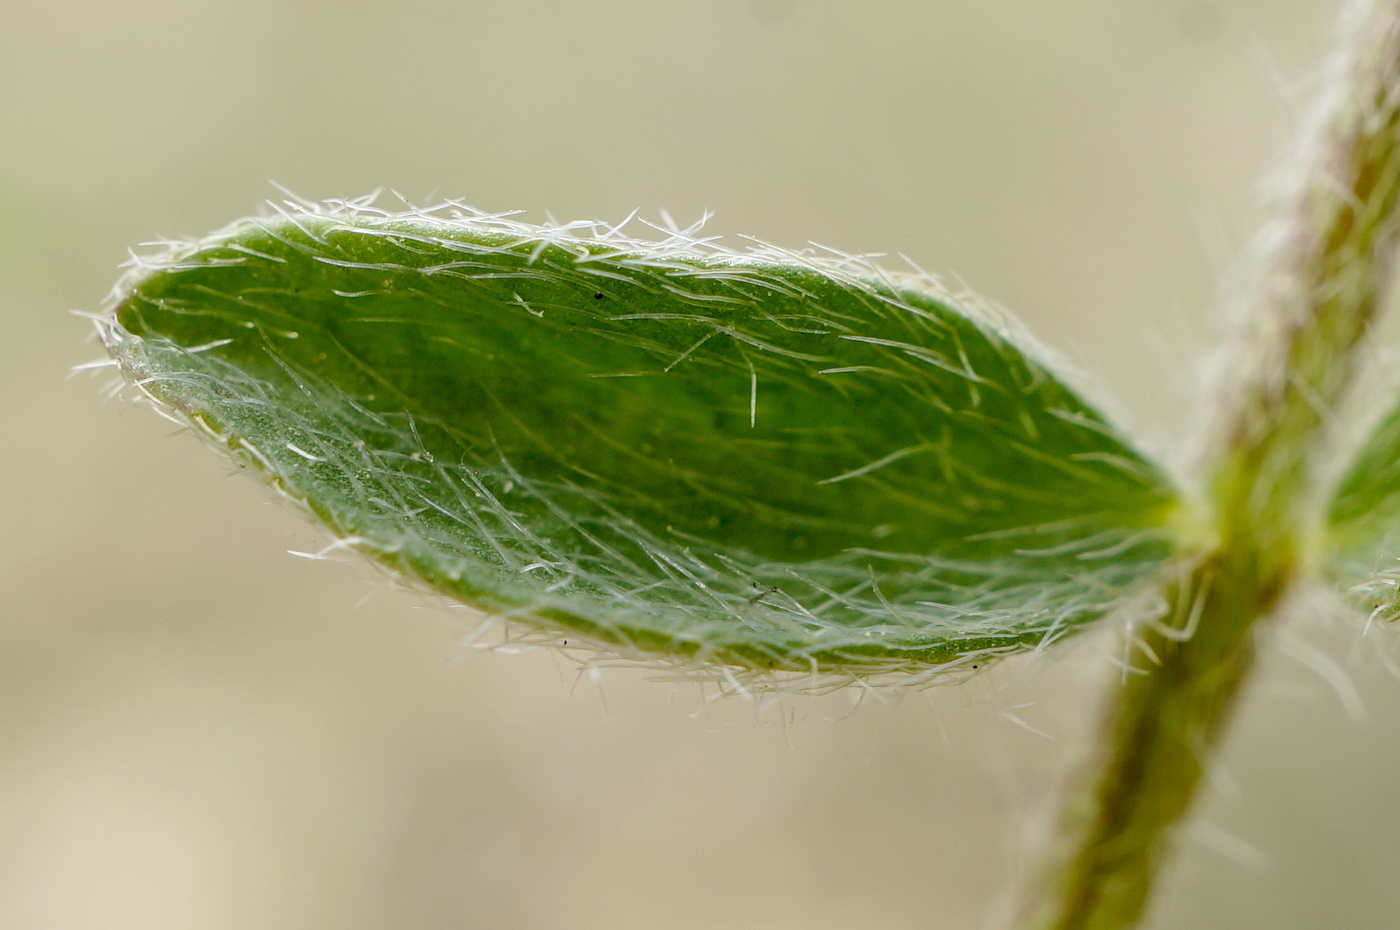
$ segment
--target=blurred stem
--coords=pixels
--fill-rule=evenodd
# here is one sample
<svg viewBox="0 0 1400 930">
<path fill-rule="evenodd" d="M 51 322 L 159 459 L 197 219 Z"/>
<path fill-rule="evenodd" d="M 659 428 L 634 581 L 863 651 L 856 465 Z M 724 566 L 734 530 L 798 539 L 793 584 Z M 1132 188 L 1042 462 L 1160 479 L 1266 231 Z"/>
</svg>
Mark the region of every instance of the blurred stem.
<svg viewBox="0 0 1400 930">
<path fill-rule="evenodd" d="M 1025 930 L 1119 930 L 1137 925 L 1170 847 L 1171 834 L 1192 802 L 1255 658 L 1254 637 L 1303 570 L 1305 541 L 1315 526 L 1321 490 L 1317 466 L 1327 438 L 1327 421 L 1354 375 L 1359 348 L 1390 285 L 1397 247 L 1397 196 L 1400 192 L 1400 0 L 1383 0 L 1357 9 L 1329 97 L 1311 137 L 1289 214 L 1270 234 L 1254 309 L 1242 344 L 1234 346 L 1228 361 L 1240 370 L 1224 401 L 1221 428 L 1204 472 L 1213 522 L 1212 542 L 1166 591 L 1170 609 L 1163 619 L 1130 630 L 1133 667 L 1109 697 L 1096 756 L 1064 813 L 1053 862 L 1021 913 Z"/>
</svg>

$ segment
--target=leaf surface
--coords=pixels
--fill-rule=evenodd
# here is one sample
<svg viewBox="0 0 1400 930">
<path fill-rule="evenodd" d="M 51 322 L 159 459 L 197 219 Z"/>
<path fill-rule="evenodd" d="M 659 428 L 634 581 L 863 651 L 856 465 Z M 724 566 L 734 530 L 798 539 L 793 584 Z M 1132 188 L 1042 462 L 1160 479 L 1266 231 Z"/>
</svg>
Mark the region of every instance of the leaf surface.
<svg viewBox="0 0 1400 930">
<path fill-rule="evenodd" d="M 839 265 L 798 255 L 729 253 L 683 237 L 647 245 L 605 231 L 589 239 L 491 217 L 447 219 L 347 211 L 247 220 L 146 267 L 129 282 L 105 331 L 110 350 L 150 395 L 203 430 L 350 545 L 413 580 L 486 611 L 623 649 L 759 668 L 860 672 L 953 665 L 1044 644 L 1106 612 L 1172 555 L 1167 524 L 1177 496 L 1163 475 L 1042 363 L 998 326 L 926 288 L 897 282 L 860 261 Z"/>
<path fill-rule="evenodd" d="M 1329 513 L 1323 568 L 1360 608 L 1393 617 L 1400 613 L 1400 401 L 1380 420 L 1363 443 L 1338 486 Z"/>
</svg>

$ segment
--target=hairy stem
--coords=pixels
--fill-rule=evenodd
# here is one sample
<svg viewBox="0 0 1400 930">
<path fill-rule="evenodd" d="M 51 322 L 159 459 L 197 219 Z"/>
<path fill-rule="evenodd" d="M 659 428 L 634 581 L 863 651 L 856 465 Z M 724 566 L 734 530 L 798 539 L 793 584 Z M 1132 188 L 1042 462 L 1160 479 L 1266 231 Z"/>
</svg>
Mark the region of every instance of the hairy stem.
<svg viewBox="0 0 1400 930">
<path fill-rule="evenodd" d="M 1245 361 L 1223 405 L 1221 424 L 1205 474 L 1214 532 L 1202 555 L 1169 586 L 1167 618 L 1131 630 L 1136 667 L 1109 696 L 1099 747 L 1087 776 L 1065 811 L 1053 863 L 1021 914 L 1026 930 L 1116 930 L 1137 925 L 1170 846 L 1172 829 L 1189 809 L 1255 657 L 1254 636 L 1305 568 L 1304 543 L 1317 518 L 1320 468 L 1329 412 L 1335 409 L 1357 368 L 1357 350 L 1377 314 L 1392 277 L 1400 224 L 1395 212 L 1400 188 L 1400 1 L 1382 0 L 1357 11 L 1327 104 L 1321 111 L 1289 213 L 1271 233 L 1246 338 L 1230 358 Z"/>
</svg>

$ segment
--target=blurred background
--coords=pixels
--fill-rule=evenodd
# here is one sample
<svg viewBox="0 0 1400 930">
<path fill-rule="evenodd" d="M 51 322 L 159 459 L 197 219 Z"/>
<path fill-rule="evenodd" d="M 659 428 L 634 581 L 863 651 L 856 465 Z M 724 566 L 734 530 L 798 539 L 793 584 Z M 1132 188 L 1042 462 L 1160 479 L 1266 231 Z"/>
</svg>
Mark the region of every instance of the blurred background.
<svg viewBox="0 0 1400 930">
<path fill-rule="evenodd" d="M 555 654 L 469 651 L 470 614 L 377 586 L 365 571 L 289 557 L 320 539 L 196 442 L 145 410 L 102 398 L 111 373 L 68 375 L 102 353 L 75 310 L 97 311 L 130 245 L 204 233 L 282 196 L 272 182 L 316 200 L 390 189 L 419 204 L 444 196 L 536 220 L 670 215 L 684 225 L 713 210 L 708 232 L 896 255 L 959 278 L 1013 312 L 1096 383 L 1156 452 L 1174 457 L 1188 429 L 1201 357 L 1223 332 L 1218 286 L 1259 217 L 1259 179 L 1289 136 L 1330 33 L 1335 0 L 1062 0 L 1052 3 L 795 0 L 519 0 L 56 2 L 9 8 L 0 39 L 0 312 L 8 352 L 0 376 L 0 927 L 29 930 L 273 930 L 978 928 L 1028 864 L 1028 831 L 1088 735 L 1113 639 L 1089 634 L 1043 658 L 1006 664 L 967 684 L 914 693 L 734 698 L 630 668 L 587 674 Z M 1161 896 L 1154 927 L 1378 928 L 1400 911 L 1400 687 L 1382 659 L 1397 643 L 1306 611 L 1280 632 L 1231 737 L 1216 785 Z"/>
</svg>

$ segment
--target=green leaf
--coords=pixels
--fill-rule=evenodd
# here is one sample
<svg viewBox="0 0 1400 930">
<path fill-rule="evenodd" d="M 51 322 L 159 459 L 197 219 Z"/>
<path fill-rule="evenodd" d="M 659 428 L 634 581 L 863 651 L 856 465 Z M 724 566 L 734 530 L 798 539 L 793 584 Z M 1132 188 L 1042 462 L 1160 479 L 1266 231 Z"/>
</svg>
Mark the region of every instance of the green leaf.
<svg viewBox="0 0 1400 930">
<path fill-rule="evenodd" d="M 109 348 L 146 392 L 216 440 L 348 544 L 407 577 L 483 610 L 623 650 L 760 668 L 857 672 L 956 665 L 1047 643 L 1109 610 L 1173 553 L 1166 527 L 1178 500 L 1162 474 L 1004 330 L 927 288 L 896 282 L 858 259 L 840 263 L 766 250 L 737 255 L 678 234 L 661 243 L 639 243 L 605 228 L 588 238 L 493 217 L 390 215 L 345 208 L 243 222 L 137 270 L 105 327 Z"/>
<path fill-rule="evenodd" d="M 1324 545 L 1323 570 L 1345 589 L 1357 607 L 1393 618 L 1400 614 L 1400 401 L 1389 410 L 1365 439 L 1337 488 L 1328 515 L 1327 538 Z"/>
</svg>

